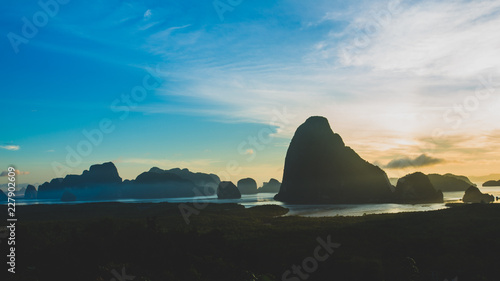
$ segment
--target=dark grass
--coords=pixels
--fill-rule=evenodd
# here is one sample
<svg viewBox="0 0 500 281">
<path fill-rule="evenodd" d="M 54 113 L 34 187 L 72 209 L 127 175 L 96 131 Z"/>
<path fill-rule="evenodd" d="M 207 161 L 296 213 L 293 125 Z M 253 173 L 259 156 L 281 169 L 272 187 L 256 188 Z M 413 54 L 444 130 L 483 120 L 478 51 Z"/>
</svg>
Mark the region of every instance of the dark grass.
<svg viewBox="0 0 500 281">
<path fill-rule="evenodd" d="M 17 257 L 16 274 L 8 274 L 6 280 L 113 280 L 112 269 L 119 271 L 125 266 L 127 274 L 135 276 L 135 280 L 282 280 L 282 274 L 294 264 L 300 265 L 304 259 L 312 255 L 318 245 L 317 238 L 326 239 L 329 234 L 332 241 L 342 244 L 326 261 L 320 262 L 317 270 L 309 275 L 307 280 L 358 280 L 366 281 L 451 280 L 456 277 L 460 280 L 500 280 L 500 241 L 500 204 L 459 205 L 440 211 L 343 217 L 309 218 L 283 215 L 287 210 L 277 206 L 264 206 L 247 209 L 235 204 L 211 204 L 197 215 L 191 215 L 189 225 L 184 222 L 177 204 L 147 204 L 95 203 L 75 205 L 37 205 L 17 207 L 16 252 Z M 2 263 L 5 268 L 7 245 L 4 239 L 0 245 Z"/>
</svg>

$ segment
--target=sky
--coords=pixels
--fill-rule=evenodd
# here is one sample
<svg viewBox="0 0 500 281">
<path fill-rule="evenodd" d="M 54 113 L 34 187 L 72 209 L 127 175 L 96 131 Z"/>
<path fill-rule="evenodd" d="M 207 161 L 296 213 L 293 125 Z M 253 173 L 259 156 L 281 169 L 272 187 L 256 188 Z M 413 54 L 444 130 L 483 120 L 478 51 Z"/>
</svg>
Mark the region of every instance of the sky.
<svg viewBox="0 0 500 281">
<path fill-rule="evenodd" d="M 500 1 L 296 1 L 243 0 L 189 1 L 79 1 L 63 0 L 21 1 L 5 0 L 0 11 L 1 85 L 3 129 L 0 133 L 0 183 L 8 182 L 4 172 L 10 165 L 18 169 L 18 183 L 40 183 L 69 174 L 79 174 L 93 164 L 113 161 L 123 179 L 131 179 L 155 166 L 165 169 L 180 167 L 195 171 L 216 173 L 224 180 L 236 181 L 246 177 L 255 178 L 260 185 L 272 177 L 281 180 L 287 147 L 296 128 L 310 116 L 319 115 L 327 117 L 333 130 L 364 159 L 381 167 L 393 178 L 417 171 L 479 176 L 500 173 L 500 110 L 500 35 Z"/>
</svg>

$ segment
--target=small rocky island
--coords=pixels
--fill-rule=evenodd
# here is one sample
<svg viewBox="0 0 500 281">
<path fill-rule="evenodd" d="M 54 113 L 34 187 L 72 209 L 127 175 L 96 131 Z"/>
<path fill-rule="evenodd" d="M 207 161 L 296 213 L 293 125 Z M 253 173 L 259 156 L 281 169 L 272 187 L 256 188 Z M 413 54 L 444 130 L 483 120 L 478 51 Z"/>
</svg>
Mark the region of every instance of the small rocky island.
<svg viewBox="0 0 500 281">
<path fill-rule="evenodd" d="M 466 203 L 490 203 L 495 201 L 495 197 L 493 195 L 482 193 L 478 188 L 474 186 L 470 186 L 466 191 L 463 197 L 462 201 Z"/>
<path fill-rule="evenodd" d="M 239 199 L 241 198 L 241 194 L 237 187 L 231 182 L 229 181 L 223 181 L 221 182 L 220 182 L 218 187 L 217 192 L 218 199 Z"/>
<path fill-rule="evenodd" d="M 485 181 L 487 182 L 483 183 L 483 186 L 500 186 L 500 180 L 496 181 L 495 180 L 491 180 L 489 181 Z"/>
<path fill-rule="evenodd" d="M 257 184 L 255 180 L 251 178 L 246 178 L 239 180 L 237 183 L 238 190 L 239 190 L 241 194 L 256 194 L 257 192 Z"/>
<path fill-rule="evenodd" d="M 281 183 L 277 180 L 273 178 L 272 178 L 268 181 L 270 182 L 264 182 L 262 188 L 261 186 L 258 190 L 259 193 L 278 193 L 280 189 Z"/>
<path fill-rule="evenodd" d="M 398 180 L 395 192 L 395 196 L 396 202 L 417 204 L 420 203 L 443 203 L 443 194 L 441 190 L 436 191 L 428 176 L 422 173 L 418 172 L 406 176 Z"/>
</svg>

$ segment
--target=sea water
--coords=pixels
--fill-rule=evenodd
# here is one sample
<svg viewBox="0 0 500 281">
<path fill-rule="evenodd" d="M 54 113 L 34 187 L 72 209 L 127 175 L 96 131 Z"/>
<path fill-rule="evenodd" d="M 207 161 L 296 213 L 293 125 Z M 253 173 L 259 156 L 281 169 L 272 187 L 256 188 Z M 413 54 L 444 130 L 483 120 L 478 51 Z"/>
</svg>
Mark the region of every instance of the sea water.
<svg viewBox="0 0 500 281">
<path fill-rule="evenodd" d="M 218 199 L 216 195 L 208 196 L 173 198 L 149 199 L 125 199 L 98 201 L 83 201 L 65 202 L 55 199 L 23 200 L 21 197 L 16 200 L 16 205 L 55 204 L 74 204 L 104 202 L 141 203 L 163 203 L 161 202 L 176 203 L 194 202 L 201 203 L 236 203 L 248 207 L 263 205 L 278 205 L 289 209 L 288 215 L 294 215 L 312 217 L 345 216 L 359 216 L 371 214 L 394 213 L 438 210 L 448 208 L 444 205 L 449 202 L 459 202 L 465 192 L 443 192 L 445 203 L 413 204 L 330 204 L 288 204 L 273 200 L 275 193 L 262 193 L 247 195 L 242 195 L 242 199 Z M 480 187 L 481 192 L 491 194 L 496 197 L 500 197 L 500 187 Z M 500 203 L 499 200 L 494 203 Z"/>
</svg>

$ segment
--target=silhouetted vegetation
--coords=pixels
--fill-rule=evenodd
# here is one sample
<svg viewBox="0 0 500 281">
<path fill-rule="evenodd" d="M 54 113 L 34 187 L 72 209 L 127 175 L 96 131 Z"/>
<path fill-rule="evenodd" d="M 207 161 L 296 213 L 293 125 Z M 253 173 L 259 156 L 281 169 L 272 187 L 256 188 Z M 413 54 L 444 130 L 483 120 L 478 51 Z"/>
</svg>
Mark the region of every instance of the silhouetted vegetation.
<svg viewBox="0 0 500 281">
<path fill-rule="evenodd" d="M 500 204 L 465 204 L 441 211 L 347 217 L 309 218 L 282 215 L 286 213 L 286 209 L 276 206 L 264 206 L 247 209 L 235 204 L 211 204 L 196 215 L 191 216 L 189 226 L 184 221 L 176 204 L 156 204 L 95 203 L 75 205 L 43 205 L 17 206 L 17 216 L 20 220 L 17 225 L 16 275 L 8 275 L 9 280 L 111 280 L 113 268 L 119 272 L 125 266 L 127 274 L 136 276 L 134 280 L 238 280 L 281 280 L 282 274 L 294 264 L 300 265 L 305 258 L 311 256 L 318 245 L 317 238 L 331 236 L 332 241 L 342 244 L 328 259 L 320 263 L 318 269 L 306 280 L 352 280 L 367 281 L 451 280 L 457 276 L 459 281 L 476 280 L 497 280 L 500 261 L 497 257 L 500 246 Z M 1 253 L 7 253 L 7 243 L 0 243 Z M 2 255 L 1 262 L 5 265 L 6 256 Z M 2 212 L 2 220 L 6 219 Z"/>
</svg>

